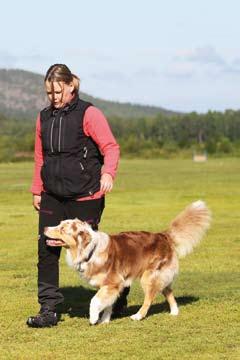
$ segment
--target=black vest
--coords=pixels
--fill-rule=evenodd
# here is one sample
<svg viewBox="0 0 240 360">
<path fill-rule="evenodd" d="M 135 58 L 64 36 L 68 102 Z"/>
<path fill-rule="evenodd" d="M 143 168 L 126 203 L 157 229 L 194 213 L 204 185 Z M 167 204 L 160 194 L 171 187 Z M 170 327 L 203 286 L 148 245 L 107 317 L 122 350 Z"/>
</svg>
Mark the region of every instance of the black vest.
<svg viewBox="0 0 240 360">
<path fill-rule="evenodd" d="M 41 177 L 43 182 L 43 186 L 45 191 L 60 197 L 73 198 L 83 197 L 91 195 L 100 189 L 101 167 L 103 163 L 103 158 L 95 142 L 84 134 L 83 127 L 83 121 L 85 110 L 93 104 L 80 100 L 77 95 L 72 101 L 63 108 L 59 109 L 55 109 L 49 107 L 41 111 L 40 115 L 41 127 L 41 134 L 44 162 L 41 171 Z"/>
</svg>

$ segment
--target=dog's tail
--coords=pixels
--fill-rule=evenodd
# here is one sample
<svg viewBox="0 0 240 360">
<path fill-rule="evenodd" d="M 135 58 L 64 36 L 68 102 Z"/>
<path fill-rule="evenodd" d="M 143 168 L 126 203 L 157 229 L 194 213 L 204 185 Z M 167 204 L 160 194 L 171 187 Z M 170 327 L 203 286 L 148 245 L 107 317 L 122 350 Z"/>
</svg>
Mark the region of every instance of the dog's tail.
<svg viewBox="0 0 240 360">
<path fill-rule="evenodd" d="M 194 247 L 199 243 L 210 224 L 211 218 L 211 214 L 205 203 L 200 200 L 193 203 L 184 209 L 173 221 L 170 225 L 168 232 L 173 240 L 175 247 L 177 253 L 179 257 L 183 257 L 192 252 Z"/>
</svg>

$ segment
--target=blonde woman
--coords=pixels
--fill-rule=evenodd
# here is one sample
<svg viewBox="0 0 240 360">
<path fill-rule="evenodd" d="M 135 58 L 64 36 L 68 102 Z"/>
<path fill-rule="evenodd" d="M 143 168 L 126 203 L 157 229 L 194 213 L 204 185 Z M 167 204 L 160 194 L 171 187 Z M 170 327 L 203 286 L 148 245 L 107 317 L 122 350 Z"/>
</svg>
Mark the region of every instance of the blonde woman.
<svg viewBox="0 0 240 360">
<path fill-rule="evenodd" d="M 105 194 L 112 190 L 119 158 L 119 147 L 102 112 L 90 103 L 79 99 L 79 78 L 71 72 L 65 64 L 54 64 L 48 70 L 45 77 L 45 87 L 50 105 L 39 113 L 36 124 L 35 151 L 35 167 L 31 191 L 33 195 L 33 205 L 39 213 L 38 284 L 38 299 L 40 306 L 40 312 L 36 315 L 28 318 L 27 325 L 31 327 L 48 327 L 57 325 L 58 319 L 55 307 L 64 300 L 59 288 L 59 260 L 61 249 L 56 241 L 54 246 L 48 247 L 44 233 L 44 227 L 57 225 L 61 220 L 66 219 L 78 218 L 91 224 L 93 229 L 97 229 L 104 207 Z"/>
</svg>

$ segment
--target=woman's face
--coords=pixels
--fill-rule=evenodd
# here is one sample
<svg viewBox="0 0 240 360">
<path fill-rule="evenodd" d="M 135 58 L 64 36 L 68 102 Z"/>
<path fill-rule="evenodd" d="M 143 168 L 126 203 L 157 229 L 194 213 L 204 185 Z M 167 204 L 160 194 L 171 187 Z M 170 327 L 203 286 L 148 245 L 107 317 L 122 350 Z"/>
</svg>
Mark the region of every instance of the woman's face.
<svg viewBox="0 0 240 360">
<path fill-rule="evenodd" d="M 74 87 L 73 83 L 67 84 L 63 82 L 53 82 L 53 87 L 54 91 L 52 96 L 52 90 L 51 83 L 47 81 L 45 84 L 46 90 L 47 95 L 49 100 L 55 108 L 60 108 L 64 106 L 71 101 L 74 96 L 73 93 Z"/>
</svg>

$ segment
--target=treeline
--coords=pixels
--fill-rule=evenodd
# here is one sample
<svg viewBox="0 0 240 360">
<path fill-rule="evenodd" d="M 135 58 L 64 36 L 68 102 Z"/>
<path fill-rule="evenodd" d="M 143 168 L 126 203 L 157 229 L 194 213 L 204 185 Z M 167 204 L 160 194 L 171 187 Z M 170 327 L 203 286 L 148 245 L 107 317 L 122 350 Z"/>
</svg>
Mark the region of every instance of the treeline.
<svg viewBox="0 0 240 360">
<path fill-rule="evenodd" d="M 219 156 L 228 154 L 236 156 L 240 156 L 240 111 L 227 110 L 223 113 L 217 112 L 209 112 L 205 114 L 190 113 L 184 115 L 168 116 L 160 114 L 153 118 L 149 117 L 134 119 L 123 119 L 119 117 L 110 117 L 109 121 L 114 134 L 121 146 L 121 152 L 123 156 L 143 157 L 148 158 L 155 157 L 190 156 L 195 152 L 206 152 L 210 155 L 214 155 Z M 0 161 L 12 161 L 20 159 L 28 159 L 33 158 L 35 125 L 32 121 L 8 119 L 0 114 Z"/>
<path fill-rule="evenodd" d="M 117 118 L 111 118 L 111 124 L 115 135 L 119 140 L 123 155 L 134 155 L 146 157 L 159 156 L 166 157 L 178 155 L 189 156 L 197 152 L 201 153 L 205 152 L 211 155 L 231 154 L 236 156 L 240 155 L 240 111 L 227 110 L 223 113 L 210 111 L 206 114 L 189 113 L 189 114 L 168 117 L 160 114 L 154 118 L 145 118 L 124 120 Z"/>
<path fill-rule="evenodd" d="M 29 159 L 33 158 L 34 144 L 34 139 L 35 125 L 32 121 L 28 120 L 16 120 L 7 118 L 0 114 L 0 162 L 21 160 L 24 159 Z"/>
</svg>

